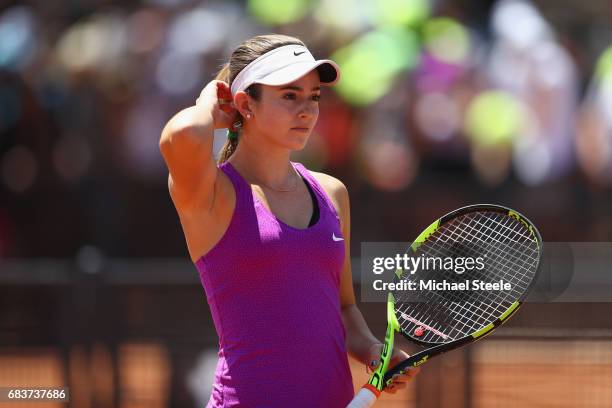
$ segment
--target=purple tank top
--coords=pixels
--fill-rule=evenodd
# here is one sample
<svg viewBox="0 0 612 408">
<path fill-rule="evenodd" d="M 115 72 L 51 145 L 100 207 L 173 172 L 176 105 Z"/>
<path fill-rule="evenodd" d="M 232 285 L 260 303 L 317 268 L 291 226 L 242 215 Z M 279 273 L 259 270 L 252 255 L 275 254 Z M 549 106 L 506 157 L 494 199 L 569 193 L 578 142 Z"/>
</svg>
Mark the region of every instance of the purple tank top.
<svg viewBox="0 0 612 408">
<path fill-rule="evenodd" d="M 228 161 L 218 166 L 230 179 L 236 192 L 236 205 L 229 227 L 219 242 L 205 255 L 197 260 L 196 264 L 219 338 L 220 350 L 211 397 L 206 408 L 227 407 L 269 408 L 280 407 L 309 407 L 344 408 L 353 397 L 353 388 L 345 344 L 345 333 L 340 310 L 339 285 L 345 253 L 338 215 L 333 205 L 321 186 L 302 164 L 291 163 L 308 183 L 315 194 L 320 212 L 318 222 L 305 229 L 293 228 L 275 217 L 254 194 L 250 186 Z"/>
</svg>

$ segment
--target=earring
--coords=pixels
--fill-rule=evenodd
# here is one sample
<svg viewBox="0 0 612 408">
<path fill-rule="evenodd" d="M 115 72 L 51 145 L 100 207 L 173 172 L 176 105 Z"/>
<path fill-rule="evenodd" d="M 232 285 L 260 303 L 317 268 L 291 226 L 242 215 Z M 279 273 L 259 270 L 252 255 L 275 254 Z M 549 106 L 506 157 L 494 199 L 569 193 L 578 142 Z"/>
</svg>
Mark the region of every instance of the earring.
<svg viewBox="0 0 612 408">
<path fill-rule="evenodd" d="M 247 119 L 250 119 L 251 118 L 251 114 L 249 113 L 247 113 L 246 116 Z"/>
</svg>

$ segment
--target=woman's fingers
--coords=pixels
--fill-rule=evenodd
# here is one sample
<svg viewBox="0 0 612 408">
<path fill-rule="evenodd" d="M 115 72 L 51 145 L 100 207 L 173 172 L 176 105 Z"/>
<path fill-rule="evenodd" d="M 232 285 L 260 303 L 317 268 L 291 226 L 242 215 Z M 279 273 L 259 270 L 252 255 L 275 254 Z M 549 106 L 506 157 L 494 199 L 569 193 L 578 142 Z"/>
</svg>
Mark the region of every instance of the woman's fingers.
<svg viewBox="0 0 612 408">
<path fill-rule="evenodd" d="M 407 382 L 394 381 L 391 385 L 393 389 L 397 391 L 398 390 L 403 389 L 407 387 Z"/>
<path fill-rule="evenodd" d="M 219 104 L 219 109 L 228 114 L 230 114 L 236 111 L 233 106 L 233 104 L 230 100 L 230 102 L 226 102 L 222 103 L 220 99 Z"/>
<path fill-rule="evenodd" d="M 417 375 L 420 370 L 419 366 L 403 370 L 399 373 L 393 376 L 389 385 L 384 388 L 384 391 L 393 394 L 402 389 L 406 388 L 408 383 Z M 375 344 L 370 348 L 369 363 L 365 365 L 369 371 L 375 370 L 377 366 L 380 362 L 378 360 L 383 344 Z M 390 367 L 392 367 L 401 361 L 408 359 L 409 355 L 397 347 L 392 354 L 390 363 Z"/>
<path fill-rule="evenodd" d="M 228 84 L 224 82 L 218 80 L 217 85 L 217 96 L 221 102 L 221 100 L 233 101 L 233 97 L 231 91 Z"/>
<path fill-rule="evenodd" d="M 401 375 L 397 374 L 392 377 L 393 384 L 394 383 L 401 384 L 405 384 L 411 381 L 413 377 L 413 376 L 407 374 Z"/>
<path fill-rule="evenodd" d="M 233 128 L 233 125 L 239 116 L 238 112 L 235 108 L 231 91 L 228 84 L 222 81 L 214 80 L 208 83 L 201 92 L 199 96 L 196 100 L 196 105 L 204 109 L 209 109 L 213 118 L 214 129 Z"/>
<path fill-rule="evenodd" d="M 219 108 L 223 111 L 227 113 L 231 113 L 235 111 L 235 107 L 233 103 L 233 97 L 230 89 L 228 84 L 219 80 L 217 83 L 217 97 Z"/>
<path fill-rule="evenodd" d="M 397 393 L 396 392 L 406 388 L 407 386 L 407 384 L 406 383 L 394 382 L 392 383 L 384 389 L 384 391 L 393 394 Z"/>
<path fill-rule="evenodd" d="M 387 392 L 394 394 L 399 390 L 406 388 L 408 384 L 416 374 L 412 369 L 408 369 L 402 374 L 396 374 L 392 377 L 391 382 L 384 390 Z"/>
<path fill-rule="evenodd" d="M 410 367 L 412 368 L 408 368 L 401 371 L 399 372 L 401 373 L 398 374 L 407 376 L 411 378 L 417 375 L 420 371 L 420 367 Z"/>
</svg>

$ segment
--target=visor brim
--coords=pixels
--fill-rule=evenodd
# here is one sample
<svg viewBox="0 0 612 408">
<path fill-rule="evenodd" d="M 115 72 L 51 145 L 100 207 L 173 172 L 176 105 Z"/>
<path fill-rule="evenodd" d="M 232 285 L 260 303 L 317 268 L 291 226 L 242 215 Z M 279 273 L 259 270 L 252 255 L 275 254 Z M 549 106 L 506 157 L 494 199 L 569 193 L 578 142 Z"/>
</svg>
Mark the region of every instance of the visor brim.
<svg viewBox="0 0 612 408">
<path fill-rule="evenodd" d="M 340 70 L 338 65 L 332 60 L 319 60 L 310 62 L 292 64 L 284 68 L 280 69 L 255 82 L 266 85 L 277 86 L 288 84 L 302 77 L 312 71 L 316 69 L 319 74 L 321 85 L 326 86 L 333 86 L 340 80 Z"/>
</svg>

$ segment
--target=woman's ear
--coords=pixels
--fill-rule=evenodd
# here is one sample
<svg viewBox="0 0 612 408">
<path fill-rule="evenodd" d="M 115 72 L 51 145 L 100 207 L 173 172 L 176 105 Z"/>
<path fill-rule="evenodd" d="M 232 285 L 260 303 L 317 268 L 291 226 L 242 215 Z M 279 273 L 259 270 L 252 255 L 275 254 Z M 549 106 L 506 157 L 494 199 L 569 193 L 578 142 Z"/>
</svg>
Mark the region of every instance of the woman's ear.
<svg viewBox="0 0 612 408">
<path fill-rule="evenodd" d="M 252 110 L 251 99 L 246 92 L 242 91 L 238 91 L 234 97 L 234 104 L 236 108 L 242 117 L 252 116 L 253 114 Z"/>
</svg>

